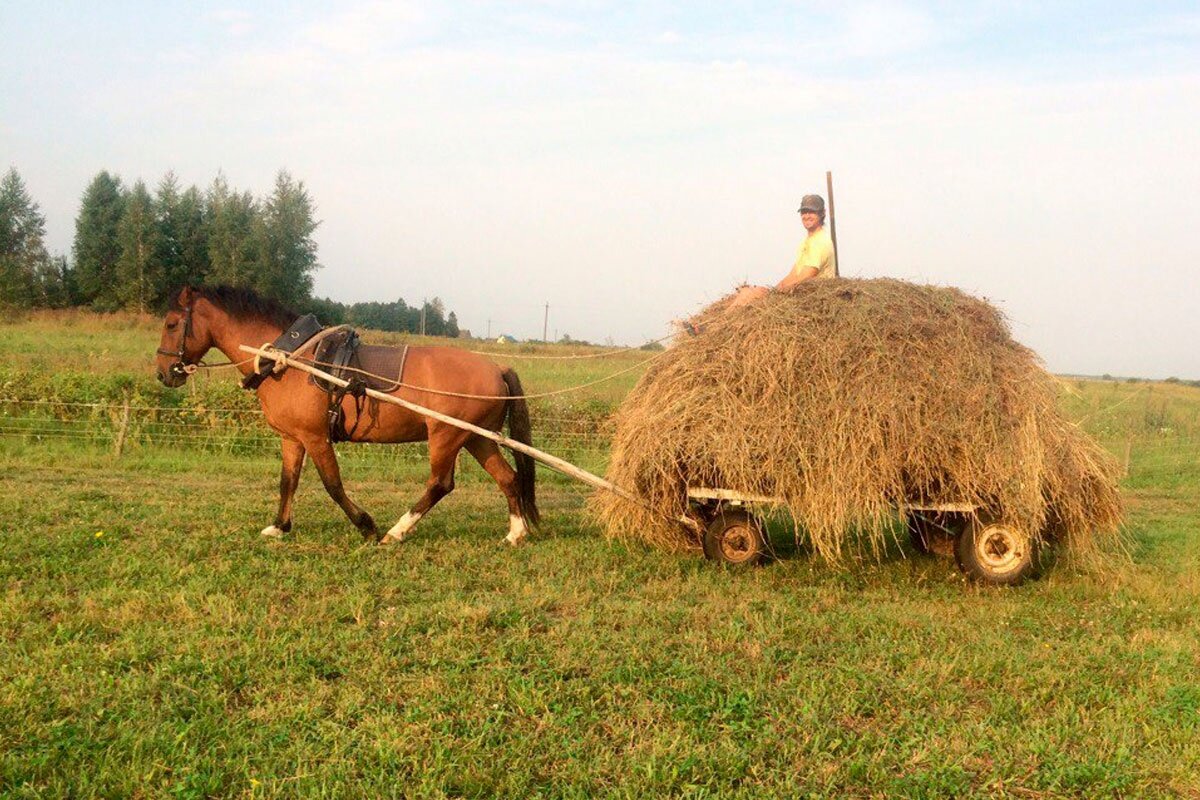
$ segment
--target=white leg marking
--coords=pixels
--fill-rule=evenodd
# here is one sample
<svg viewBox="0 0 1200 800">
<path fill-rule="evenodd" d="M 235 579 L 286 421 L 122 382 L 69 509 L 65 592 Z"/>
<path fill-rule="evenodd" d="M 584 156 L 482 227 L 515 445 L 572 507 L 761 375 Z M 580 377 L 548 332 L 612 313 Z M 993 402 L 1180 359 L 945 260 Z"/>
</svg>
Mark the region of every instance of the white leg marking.
<svg viewBox="0 0 1200 800">
<path fill-rule="evenodd" d="M 381 544 L 390 544 L 396 542 L 403 542 L 406 536 L 419 521 L 423 515 L 419 513 L 406 512 L 381 540 Z"/>
<path fill-rule="evenodd" d="M 519 546 L 529 533 L 523 519 L 517 515 L 510 515 L 510 526 L 509 531 L 505 539 L 511 546 Z"/>
<path fill-rule="evenodd" d="M 260 535 L 266 537 L 281 539 L 285 536 L 285 532 L 273 524 L 261 530 Z"/>
</svg>

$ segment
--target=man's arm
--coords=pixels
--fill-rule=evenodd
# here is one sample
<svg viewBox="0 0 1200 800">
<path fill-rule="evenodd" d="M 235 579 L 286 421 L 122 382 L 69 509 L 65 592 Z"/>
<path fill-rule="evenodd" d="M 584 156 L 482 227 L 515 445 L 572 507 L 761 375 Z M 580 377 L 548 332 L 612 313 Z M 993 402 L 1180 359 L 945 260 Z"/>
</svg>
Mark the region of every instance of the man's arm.
<svg viewBox="0 0 1200 800">
<path fill-rule="evenodd" d="M 782 292 L 789 292 L 801 283 L 811 279 L 818 274 L 818 269 L 810 266 L 798 271 L 793 270 L 776 285 L 775 290 Z"/>
</svg>

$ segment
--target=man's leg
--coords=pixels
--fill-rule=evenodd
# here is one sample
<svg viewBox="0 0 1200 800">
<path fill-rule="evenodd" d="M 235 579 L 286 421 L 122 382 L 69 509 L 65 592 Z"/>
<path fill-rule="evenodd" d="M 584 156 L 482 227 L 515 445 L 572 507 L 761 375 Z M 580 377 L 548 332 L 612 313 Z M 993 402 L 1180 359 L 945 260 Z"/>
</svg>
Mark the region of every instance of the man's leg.
<svg viewBox="0 0 1200 800">
<path fill-rule="evenodd" d="M 744 286 L 740 288 L 727 308 L 727 310 L 747 305 L 764 297 L 770 293 L 770 288 L 761 286 Z"/>
</svg>

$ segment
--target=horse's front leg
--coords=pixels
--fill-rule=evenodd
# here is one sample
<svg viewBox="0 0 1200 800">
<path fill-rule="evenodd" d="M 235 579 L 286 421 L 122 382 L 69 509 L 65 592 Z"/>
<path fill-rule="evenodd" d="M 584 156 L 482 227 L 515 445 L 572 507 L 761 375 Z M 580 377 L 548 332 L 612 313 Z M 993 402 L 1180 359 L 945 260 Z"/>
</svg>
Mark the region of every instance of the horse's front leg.
<svg viewBox="0 0 1200 800">
<path fill-rule="evenodd" d="M 303 466 L 305 455 L 305 449 L 301 441 L 284 435 L 281 440 L 282 450 L 282 463 L 280 483 L 280 497 L 278 511 L 272 524 L 261 531 L 261 535 L 280 539 L 291 530 L 293 503 Z"/>
<path fill-rule="evenodd" d="M 314 437 L 304 441 L 305 449 L 316 466 L 328 494 L 343 510 L 352 523 L 359 529 L 364 539 L 378 540 L 379 536 L 375 523 L 371 516 L 351 500 L 344 490 L 335 451 L 332 445 L 327 439 Z"/>
</svg>

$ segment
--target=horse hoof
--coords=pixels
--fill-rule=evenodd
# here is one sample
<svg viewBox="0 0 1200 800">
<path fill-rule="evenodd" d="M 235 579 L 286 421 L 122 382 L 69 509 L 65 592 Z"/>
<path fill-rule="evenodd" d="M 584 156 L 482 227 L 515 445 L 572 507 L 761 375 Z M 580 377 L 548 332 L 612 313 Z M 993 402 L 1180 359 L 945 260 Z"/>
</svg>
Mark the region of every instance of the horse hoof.
<svg viewBox="0 0 1200 800">
<path fill-rule="evenodd" d="M 260 536 L 277 539 L 281 539 L 285 537 L 285 532 L 275 525 L 271 525 L 261 530 Z"/>
<path fill-rule="evenodd" d="M 388 533 L 378 540 L 378 544 L 381 546 L 388 546 L 403 543 L 405 537 L 401 536 L 398 536 Z"/>
<path fill-rule="evenodd" d="M 521 547 L 525 541 L 524 537 L 514 538 L 507 536 L 503 540 L 504 543 L 514 548 Z"/>
</svg>

